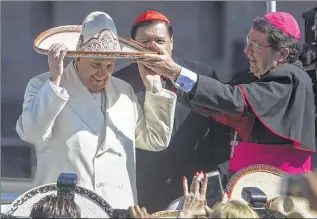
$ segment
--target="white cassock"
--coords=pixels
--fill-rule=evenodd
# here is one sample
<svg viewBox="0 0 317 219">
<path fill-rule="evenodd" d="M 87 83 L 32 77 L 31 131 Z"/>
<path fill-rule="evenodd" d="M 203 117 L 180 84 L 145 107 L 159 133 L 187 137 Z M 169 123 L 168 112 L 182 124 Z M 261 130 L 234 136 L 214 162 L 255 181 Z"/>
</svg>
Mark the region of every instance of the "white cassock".
<svg viewBox="0 0 317 219">
<path fill-rule="evenodd" d="M 57 178 L 61 172 L 77 173 L 78 177 L 78 184 L 94 191 L 101 195 L 113 208 L 125 209 L 137 203 L 135 153 L 135 146 L 144 150 L 158 151 L 166 149 L 169 143 L 173 126 L 175 107 L 177 97 L 174 93 L 164 89 L 156 94 L 147 91 L 143 109 L 139 104 L 132 88 L 129 84 L 119 79 L 112 77 L 104 91 L 96 95 L 90 93 L 84 86 L 77 75 L 72 61 L 64 70 L 61 82 L 61 88 L 53 85 L 49 80 L 50 72 L 41 74 L 31 79 L 27 86 L 24 98 L 23 111 L 17 122 L 16 129 L 21 139 L 35 145 L 37 156 L 37 168 L 34 181 L 34 185 L 39 185 L 56 182 Z"/>
</svg>

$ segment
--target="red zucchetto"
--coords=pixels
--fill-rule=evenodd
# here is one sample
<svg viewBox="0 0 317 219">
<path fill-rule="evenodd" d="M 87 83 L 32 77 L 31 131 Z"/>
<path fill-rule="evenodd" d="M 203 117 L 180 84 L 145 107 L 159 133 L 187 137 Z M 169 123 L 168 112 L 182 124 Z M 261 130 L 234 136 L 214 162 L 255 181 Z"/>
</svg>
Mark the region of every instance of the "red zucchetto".
<svg viewBox="0 0 317 219">
<path fill-rule="evenodd" d="M 264 18 L 268 20 L 271 24 L 278 28 L 285 33 L 286 33 L 295 38 L 299 39 L 301 38 L 300 29 L 297 22 L 294 17 L 290 14 L 286 12 L 272 12 L 264 15 Z"/>
<path fill-rule="evenodd" d="M 139 15 L 138 15 L 136 19 L 134 20 L 133 25 L 135 25 L 141 22 L 151 20 L 159 20 L 167 22 L 169 25 L 170 23 L 170 22 L 167 17 L 160 13 L 156 11 L 152 10 L 146 10 L 146 11 Z"/>
</svg>

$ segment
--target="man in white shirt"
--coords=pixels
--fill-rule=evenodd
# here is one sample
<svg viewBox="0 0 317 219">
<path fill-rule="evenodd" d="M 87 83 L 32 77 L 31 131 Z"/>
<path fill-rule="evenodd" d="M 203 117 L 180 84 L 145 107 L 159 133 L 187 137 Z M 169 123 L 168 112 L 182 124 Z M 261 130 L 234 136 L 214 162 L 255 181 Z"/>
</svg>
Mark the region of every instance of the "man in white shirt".
<svg viewBox="0 0 317 219">
<path fill-rule="evenodd" d="M 146 69 L 143 65 L 139 65 L 140 73 L 147 91 L 143 108 L 139 104 L 131 86 L 127 83 L 111 76 L 116 59 L 108 58 L 98 58 L 76 57 L 64 70 L 63 60 L 67 52 L 67 43 L 72 40 L 65 40 L 65 44 L 53 44 L 49 50 L 48 61 L 50 71 L 39 75 L 31 79 L 27 86 L 24 99 L 22 116 L 18 119 L 16 129 L 21 139 L 35 145 L 37 156 L 37 169 L 34 180 L 36 185 L 54 183 L 61 172 L 70 172 L 78 174 L 78 184 L 94 191 L 103 197 L 113 208 L 126 209 L 130 206 L 137 204 L 135 156 L 135 146 L 146 150 L 157 151 L 164 150 L 169 144 L 173 127 L 174 114 L 176 102 L 176 95 L 172 92 L 162 88 L 160 76 Z M 77 50 L 85 51 L 86 53 L 100 51 L 119 51 L 120 47 L 115 24 L 108 14 L 101 12 L 93 12 L 87 16 L 83 23 L 80 37 L 77 44 Z"/>
</svg>

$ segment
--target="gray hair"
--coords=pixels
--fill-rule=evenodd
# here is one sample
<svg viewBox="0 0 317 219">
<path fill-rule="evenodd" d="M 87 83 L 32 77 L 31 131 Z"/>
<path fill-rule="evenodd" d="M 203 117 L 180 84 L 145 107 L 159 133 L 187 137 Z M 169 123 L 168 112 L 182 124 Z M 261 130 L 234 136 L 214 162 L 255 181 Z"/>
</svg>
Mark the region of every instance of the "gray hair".
<svg viewBox="0 0 317 219">
<path fill-rule="evenodd" d="M 268 41 L 271 46 L 273 50 L 277 52 L 284 48 L 288 48 L 289 50 L 289 54 L 286 60 L 289 63 L 293 63 L 298 60 L 303 48 L 303 43 L 298 39 L 289 35 L 289 34 L 285 33 L 278 28 L 273 25 L 267 20 L 263 17 L 256 17 L 253 21 L 253 23 L 252 28 L 257 31 L 264 33 L 268 35 Z"/>
</svg>

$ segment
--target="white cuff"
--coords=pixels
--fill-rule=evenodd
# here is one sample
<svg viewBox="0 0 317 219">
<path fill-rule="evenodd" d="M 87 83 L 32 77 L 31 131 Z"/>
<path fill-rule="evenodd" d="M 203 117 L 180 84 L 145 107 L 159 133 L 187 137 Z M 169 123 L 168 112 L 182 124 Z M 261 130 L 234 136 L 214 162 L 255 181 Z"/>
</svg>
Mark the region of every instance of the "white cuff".
<svg viewBox="0 0 317 219">
<path fill-rule="evenodd" d="M 181 90 L 187 93 L 189 93 L 192 89 L 196 83 L 198 78 L 197 74 L 183 67 L 182 67 L 181 71 L 177 79 L 174 84 L 176 88 Z"/>
<path fill-rule="evenodd" d="M 64 97 L 68 97 L 68 94 L 66 90 L 62 87 L 56 86 L 49 78 L 49 83 L 50 85 L 56 93 Z"/>
</svg>

